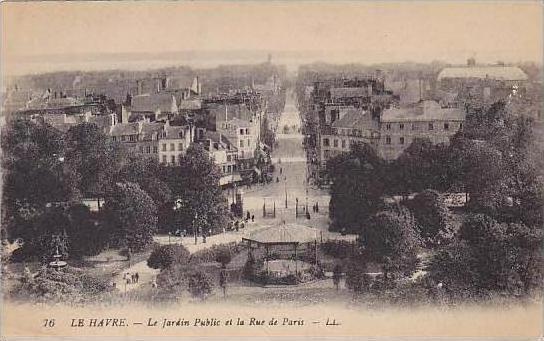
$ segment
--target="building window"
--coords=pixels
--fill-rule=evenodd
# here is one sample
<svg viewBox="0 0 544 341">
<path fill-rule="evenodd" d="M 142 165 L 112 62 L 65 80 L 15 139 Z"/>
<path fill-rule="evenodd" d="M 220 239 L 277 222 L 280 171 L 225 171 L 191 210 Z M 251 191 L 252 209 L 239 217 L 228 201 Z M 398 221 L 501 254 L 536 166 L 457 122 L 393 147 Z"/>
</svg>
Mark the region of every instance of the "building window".
<svg viewBox="0 0 544 341">
<path fill-rule="evenodd" d="M 323 146 L 328 147 L 330 146 L 330 142 L 328 138 L 324 138 L 323 141 Z"/>
<path fill-rule="evenodd" d="M 140 153 L 144 153 L 144 147 L 142 146 L 139 147 Z"/>
<path fill-rule="evenodd" d="M 242 129 L 240 129 L 240 135 L 243 135 L 244 134 L 244 130 Z"/>
<path fill-rule="evenodd" d="M 461 123 L 463 122 L 459 123 L 459 128 L 462 129 L 463 127 L 463 123 Z"/>
<path fill-rule="evenodd" d="M 411 127 L 413 131 L 414 130 L 417 130 L 418 126 L 417 128 L 417 123 L 412 123 Z"/>
<path fill-rule="evenodd" d="M 401 137 L 399 138 L 399 142 L 402 146 L 405 142 L 405 138 L 404 137 Z"/>
<path fill-rule="evenodd" d="M 167 159 L 166 155 L 163 155 L 162 158 L 162 162 L 166 164 L 167 163 Z"/>
<path fill-rule="evenodd" d="M 125 136 L 123 136 L 125 135 L 121 136 L 121 141 L 124 142 L 125 140 Z"/>
<path fill-rule="evenodd" d="M 115 143 L 116 141 L 116 136 L 113 136 L 112 138 Z"/>
<path fill-rule="evenodd" d="M 242 149 L 241 153 L 241 157 L 244 158 L 244 152 Z M 241 140 L 241 142 L 242 142 L 242 141 Z"/>
<path fill-rule="evenodd" d="M 346 148 L 346 141 L 344 140 L 342 140 L 342 147 L 343 149 Z"/>
<path fill-rule="evenodd" d="M 179 143 L 178 146 L 178 150 L 181 151 L 183 150 L 183 143 Z"/>
<path fill-rule="evenodd" d="M 449 130 L 449 123 L 445 122 L 447 123 L 444 123 L 444 130 Z"/>
<path fill-rule="evenodd" d="M 386 125 L 386 130 L 391 130 L 391 125 L 392 124 L 388 123 Z"/>
<path fill-rule="evenodd" d="M 249 129 L 247 127 L 245 130 L 246 135 L 250 134 L 249 133 Z"/>
<path fill-rule="evenodd" d="M 176 159 L 174 155 L 172 155 L 171 158 L 171 163 L 174 164 L 175 164 L 175 159 Z"/>
<path fill-rule="evenodd" d="M 162 151 L 166 151 L 167 149 L 166 143 L 163 143 L 162 146 Z"/>
<path fill-rule="evenodd" d="M 334 142 L 334 147 L 337 148 L 338 146 L 338 140 L 336 139 L 335 138 L 333 144 Z"/>
<path fill-rule="evenodd" d="M 236 171 L 237 170 L 237 166 L 235 165 L 233 165 L 232 168 L 233 171 Z"/>
<path fill-rule="evenodd" d="M 404 130 L 404 123 L 400 123 L 399 125 L 399 129 L 402 130 Z"/>
<path fill-rule="evenodd" d="M 227 162 L 231 162 L 231 155 L 227 155 Z"/>
<path fill-rule="evenodd" d="M 229 174 L 232 170 L 232 167 L 233 166 L 229 165 L 227 167 L 227 171 Z"/>
<path fill-rule="evenodd" d="M 170 145 L 170 151 L 175 151 L 175 145 L 176 144 L 172 143 Z"/>
<path fill-rule="evenodd" d="M 147 154 L 151 153 L 151 146 L 146 146 L 146 153 L 149 153 Z"/>
<path fill-rule="evenodd" d="M 433 130 L 434 128 L 434 127 L 433 123 L 428 123 L 428 130 Z"/>
<path fill-rule="evenodd" d="M 390 136 L 386 136 L 386 144 L 389 144 L 387 145 L 391 144 L 391 137 Z"/>
<path fill-rule="evenodd" d="M 129 137 L 129 141 L 134 142 L 135 140 L 135 136 L 134 135 L 130 135 Z"/>
<path fill-rule="evenodd" d="M 226 166 L 222 166 L 222 172 L 225 173 L 226 173 Z"/>
<path fill-rule="evenodd" d="M 247 139 L 247 146 L 250 147 L 251 146 L 251 142 L 250 139 Z"/>
<path fill-rule="evenodd" d="M 240 140 L 240 147 L 243 148 L 244 146 L 244 140 Z"/>
<path fill-rule="evenodd" d="M 153 146 L 153 153 L 158 153 L 158 146 Z"/>
</svg>

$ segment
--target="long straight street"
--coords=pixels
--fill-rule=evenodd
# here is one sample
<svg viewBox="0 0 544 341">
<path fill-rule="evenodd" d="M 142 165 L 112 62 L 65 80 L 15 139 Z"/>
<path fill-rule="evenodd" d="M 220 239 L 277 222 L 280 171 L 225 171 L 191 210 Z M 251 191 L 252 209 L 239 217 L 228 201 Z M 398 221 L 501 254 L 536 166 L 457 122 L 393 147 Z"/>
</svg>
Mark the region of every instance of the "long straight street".
<svg viewBox="0 0 544 341">
<path fill-rule="evenodd" d="M 216 245 L 242 241 L 242 238 L 257 230 L 282 223 L 303 225 L 320 229 L 322 233 L 323 240 L 332 239 L 341 239 L 352 240 L 356 237 L 351 235 L 342 236 L 338 233 L 328 231 L 328 207 L 330 196 L 325 190 L 312 188 L 306 184 L 307 173 L 305 151 L 302 143 L 303 137 L 299 130 L 301 123 L 300 116 L 295 104 L 294 92 L 288 91 L 285 108 L 279 119 L 277 139 L 278 144 L 271 155 L 275 170 L 271 184 L 255 185 L 249 188 L 242 188 L 244 214 L 248 211 L 255 216 L 255 221 L 247 224 L 245 228 L 238 231 L 229 231 L 206 238 L 205 244 L 200 236 L 195 245 L 193 236 L 183 237 L 156 236 L 155 241 L 161 244 L 170 244 L 181 243 L 192 253 Z M 145 260 L 133 265 L 115 278 L 118 287 L 128 291 L 133 290 L 143 283 L 147 283 L 157 274 L 157 270 L 148 268 Z M 125 285 L 124 273 L 137 273 L 145 280 L 137 284 Z M 268 212 L 276 211 L 275 217 L 263 217 L 263 204 Z M 310 220 L 305 217 L 306 203 L 310 212 Z M 319 208 L 319 213 L 313 212 L 312 206 L 317 203 Z M 296 215 L 297 198 L 299 213 L 298 219 Z M 285 134 L 283 129 L 287 126 L 289 129 Z M 227 193 L 230 203 L 233 197 Z"/>
</svg>

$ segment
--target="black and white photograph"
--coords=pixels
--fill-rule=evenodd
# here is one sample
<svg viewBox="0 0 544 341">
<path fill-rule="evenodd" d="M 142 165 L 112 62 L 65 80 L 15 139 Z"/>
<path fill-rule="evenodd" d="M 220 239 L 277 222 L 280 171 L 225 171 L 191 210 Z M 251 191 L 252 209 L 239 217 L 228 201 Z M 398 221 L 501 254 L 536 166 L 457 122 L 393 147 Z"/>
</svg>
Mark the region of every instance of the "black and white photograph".
<svg viewBox="0 0 544 341">
<path fill-rule="evenodd" d="M 544 218 L 543 3 L 539 1 L 232 1 L 6 1 L 1 4 L 0 124 L 1 128 L 1 340 L 53 340 L 57 337 L 120 337 L 124 340 L 164 337 L 298 337 L 390 337 L 495 338 L 532 341 L 543 335 L 542 311 Z"/>
</svg>

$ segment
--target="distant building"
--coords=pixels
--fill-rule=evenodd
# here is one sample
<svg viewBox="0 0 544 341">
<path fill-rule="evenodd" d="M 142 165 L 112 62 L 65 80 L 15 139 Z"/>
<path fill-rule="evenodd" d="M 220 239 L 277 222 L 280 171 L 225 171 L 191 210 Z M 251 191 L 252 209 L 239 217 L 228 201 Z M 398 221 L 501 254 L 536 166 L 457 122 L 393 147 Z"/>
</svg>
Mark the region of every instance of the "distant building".
<svg viewBox="0 0 544 341">
<path fill-rule="evenodd" d="M 391 108 L 383 111 L 380 118 L 380 138 L 378 146 L 379 153 L 385 160 L 391 160 L 396 158 L 417 138 L 428 138 L 433 144 L 444 143 L 449 143 L 450 138 L 460 129 L 462 129 L 466 114 L 463 109 L 455 108 L 442 108 L 436 101 L 424 101 L 410 106 L 399 108 Z"/>
<path fill-rule="evenodd" d="M 332 129 L 329 130 L 329 133 L 324 132 L 321 136 L 321 148 L 320 163 L 324 165 L 327 160 L 340 154 L 345 152 L 349 152 L 354 144 L 361 143 L 366 143 L 376 147 L 379 140 L 379 125 L 378 121 L 373 119 L 370 112 L 360 109 L 350 108 L 341 114 L 340 118 L 336 120 L 332 123 Z"/>
<path fill-rule="evenodd" d="M 238 152 L 236 147 L 220 132 L 207 131 L 204 137 L 199 141 L 209 153 L 214 162 L 219 168 L 221 171 L 220 185 L 224 186 L 239 182 L 242 180 L 237 168 Z"/>
<path fill-rule="evenodd" d="M 237 118 L 233 118 L 227 121 L 220 121 L 216 131 L 226 136 L 228 140 L 235 144 L 238 152 L 238 158 L 239 170 L 244 170 L 251 169 L 254 165 L 254 160 L 255 152 L 258 146 L 258 142 L 257 125 L 253 122 L 248 121 Z"/>
<path fill-rule="evenodd" d="M 145 94 L 132 97 L 130 105 L 130 119 L 137 119 L 146 118 L 152 121 L 166 120 L 171 118 L 178 113 L 178 106 L 174 95 L 167 93 L 159 93 L 155 94 Z"/>
<path fill-rule="evenodd" d="M 159 161 L 162 163 L 172 165 L 178 165 L 181 158 L 185 153 L 193 140 L 194 132 L 194 128 L 187 126 L 170 126 L 168 122 L 163 126 L 163 130 L 160 136 Z"/>
<path fill-rule="evenodd" d="M 447 94 L 451 95 L 454 94 L 457 98 L 457 105 L 461 106 L 472 101 L 477 101 L 485 105 L 493 103 L 499 100 L 504 99 L 513 93 L 525 93 L 528 80 L 528 76 L 519 68 L 514 66 L 495 65 L 489 66 L 477 66 L 473 60 L 469 60 L 468 65 L 463 67 L 452 67 L 444 68 L 439 74 L 437 78 L 438 84 L 438 90 L 442 91 L 442 95 Z"/>
</svg>

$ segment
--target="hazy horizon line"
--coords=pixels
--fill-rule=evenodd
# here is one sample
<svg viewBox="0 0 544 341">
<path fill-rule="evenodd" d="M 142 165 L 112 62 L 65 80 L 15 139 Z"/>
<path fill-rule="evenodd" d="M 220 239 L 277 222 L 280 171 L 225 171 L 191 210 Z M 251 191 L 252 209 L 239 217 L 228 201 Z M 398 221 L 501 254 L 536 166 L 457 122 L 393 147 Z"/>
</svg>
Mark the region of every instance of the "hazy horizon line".
<svg viewBox="0 0 544 341">
<path fill-rule="evenodd" d="M 273 64 L 284 65 L 292 72 L 302 65 L 320 64 L 347 65 L 353 64 L 367 66 L 390 64 L 422 64 L 441 63 L 451 65 L 462 65 L 466 63 L 466 58 L 452 58 L 448 60 L 441 58 L 427 59 L 407 58 L 403 60 L 398 60 L 387 58 L 386 51 L 373 50 L 374 58 L 363 58 L 371 51 L 365 50 L 303 50 L 234 49 L 230 50 L 207 49 L 207 50 L 176 50 L 161 52 L 101 52 L 91 53 L 49 54 L 18 56 L 16 62 L 5 63 L 3 67 L 5 76 L 13 77 L 60 72 L 73 72 L 80 71 L 84 72 L 118 70 L 142 71 L 170 67 L 186 67 L 200 69 L 209 69 L 221 66 L 252 64 L 257 64 L 266 62 L 270 53 Z M 463 51 L 467 58 L 474 57 L 479 64 L 493 64 L 500 61 L 509 64 L 534 63 L 541 66 L 544 62 L 529 59 L 521 60 L 509 60 L 496 57 L 484 56 L 479 59 L 477 53 L 469 53 Z M 378 58 L 382 54 L 384 58 Z"/>
</svg>

